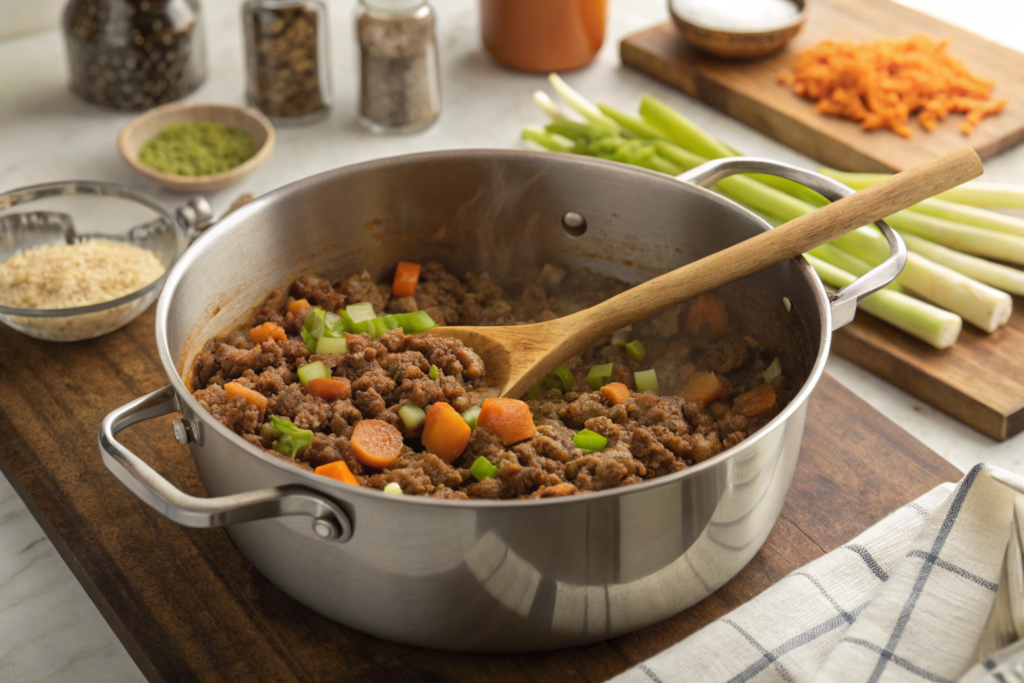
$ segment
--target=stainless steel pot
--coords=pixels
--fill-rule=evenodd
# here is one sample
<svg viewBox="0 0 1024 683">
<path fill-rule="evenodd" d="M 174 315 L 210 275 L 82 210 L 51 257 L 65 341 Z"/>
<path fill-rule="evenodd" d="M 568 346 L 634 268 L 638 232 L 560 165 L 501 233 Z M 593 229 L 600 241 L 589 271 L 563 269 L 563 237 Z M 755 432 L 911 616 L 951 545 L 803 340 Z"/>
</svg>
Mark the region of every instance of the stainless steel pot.
<svg viewBox="0 0 1024 683">
<path fill-rule="evenodd" d="M 181 377 L 206 339 L 231 328 L 271 291 L 305 270 L 338 276 L 365 269 L 379 277 L 399 259 L 441 260 L 456 272 L 488 270 L 499 279 L 545 262 L 593 269 L 634 283 L 770 228 L 762 219 L 703 187 L 736 172 L 770 173 L 792 178 L 836 199 L 851 190 L 817 174 L 762 160 L 739 158 L 711 162 L 676 179 L 612 162 L 555 154 L 499 151 L 455 151 L 400 157 L 338 169 L 277 190 L 231 214 L 187 251 L 169 275 L 156 311 L 157 346 L 171 385 L 108 414 L 98 434 L 102 456 L 109 469 L 141 499 L 177 523 L 195 527 L 225 526 L 233 541 L 264 575 L 303 604 L 341 623 L 383 638 L 433 648 L 474 651 L 522 651 L 560 648 L 602 640 L 658 622 L 710 595 L 746 565 L 762 545 L 779 514 L 797 462 L 808 399 L 821 374 L 834 328 L 851 320 L 857 300 L 891 281 L 902 267 L 906 252 L 898 237 L 881 222 L 894 256 L 839 293 L 827 294 L 803 258 L 783 263 L 730 285 L 732 299 L 749 301 L 746 323 L 766 345 L 781 352 L 788 376 L 804 376 L 798 396 L 768 425 L 733 449 L 684 471 L 628 487 L 573 497 L 522 501 L 453 501 L 383 495 L 379 491 L 347 486 L 284 463 L 249 444 L 207 414 L 192 397 Z M 175 437 L 189 446 L 210 499 L 186 496 L 118 442 L 115 434 L 134 422 L 176 411 Z"/>
</svg>

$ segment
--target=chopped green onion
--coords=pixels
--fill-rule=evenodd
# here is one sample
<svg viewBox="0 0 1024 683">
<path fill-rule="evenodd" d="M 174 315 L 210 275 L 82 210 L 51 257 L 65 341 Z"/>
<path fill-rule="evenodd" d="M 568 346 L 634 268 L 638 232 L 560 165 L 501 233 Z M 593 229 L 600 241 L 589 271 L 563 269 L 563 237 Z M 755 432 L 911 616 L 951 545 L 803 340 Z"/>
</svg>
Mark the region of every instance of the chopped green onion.
<svg viewBox="0 0 1024 683">
<path fill-rule="evenodd" d="M 321 378 L 329 378 L 331 375 L 329 370 L 323 361 L 315 361 L 298 368 L 297 373 L 301 384 L 305 385 L 314 379 Z"/>
<path fill-rule="evenodd" d="M 471 429 L 475 429 L 477 426 L 477 420 L 481 410 L 481 406 L 472 406 L 464 412 L 461 415 L 463 419 Z"/>
<path fill-rule="evenodd" d="M 601 365 L 593 366 L 588 373 L 587 378 L 588 383 L 591 389 L 596 391 L 606 384 L 610 381 L 613 369 L 613 362 Z"/>
<path fill-rule="evenodd" d="M 625 345 L 625 349 L 628 355 L 637 362 L 643 361 L 647 353 L 643 343 L 638 339 L 630 342 Z"/>
<path fill-rule="evenodd" d="M 431 380 L 437 380 L 439 376 L 439 370 L 435 365 L 431 365 L 429 370 L 428 375 Z"/>
<path fill-rule="evenodd" d="M 273 426 L 281 435 L 272 443 L 272 449 L 288 457 L 294 458 L 307 448 L 312 442 L 314 436 L 313 431 L 299 428 L 287 419 L 272 415 L 268 417 Z"/>
<path fill-rule="evenodd" d="M 589 451 L 597 451 L 602 450 L 606 447 L 608 439 L 601 435 L 588 429 L 584 429 L 573 436 L 573 442 L 578 448 Z"/>
<path fill-rule="evenodd" d="M 403 374 L 401 370 L 399 370 L 394 374 L 393 379 L 397 384 L 402 378 Z"/>
<path fill-rule="evenodd" d="M 343 337 L 331 337 L 325 336 L 316 341 L 315 353 L 320 354 L 344 354 L 348 353 L 347 340 Z"/>
<path fill-rule="evenodd" d="M 716 420 L 721 420 L 728 413 L 729 407 L 724 403 L 717 401 L 712 403 L 707 407 L 712 416 Z"/>
<path fill-rule="evenodd" d="M 782 371 L 780 358 L 776 357 L 763 373 L 764 383 L 769 384 L 777 377 L 782 375 Z"/>
<path fill-rule="evenodd" d="M 407 430 L 413 431 L 422 426 L 426 418 L 426 412 L 420 407 L 413 403 L 407 403 L 399 409 L 398 414 L 402 420 Z"/>
<path fill-rule="evenodd" d="M 556 378 L 560 381 L 566 392 L 571 391 L 576 382 L 576 378 L 570 369 L 565 366 L 557 366 L 552 372 L 548 374 L 548 378 Z"/>
<path fill-rule="evenodd" d="M 634 379 L 637 392 L 651 391 L 658 393 L 659 388 L 655 369 L 634 372 Z"/>
<path fill-rule="evenodd" d="M 618 346 L 625 346 L 632 336 L 632 326 L 630 325 L 618 330 L 611 335 L 611 344 Z"/>
<path fill-rule="evenodd" d="M 318 340 L 313 337 L 306 329 L 302 329 L 300 333 L 302 339 L 306 347 L 311 354 L 316 352 L 316 348 Z"/>
<path fill-rule="evenodd" d="M 396 482 L 390 482 L 383 488 L 383 493 L 391 495 L 403 495 L 403 491 L 400 485 Z"/>
<path fill-rule="evenodd" d="M 544 391 L 543 381 L 540 381 L 529 388 L 526 394 L 527 398 L 532 398 L 538 395 Z"/>
<path fill-rule="evenodd" d="M 470 467 L 470 474 L 475 477 L 478 481 L 483 481 L 484 479 L 493 478 L 498 471 L 498 467 L 494 466 L 483 456 L 479 456 Z"/>
</svg>

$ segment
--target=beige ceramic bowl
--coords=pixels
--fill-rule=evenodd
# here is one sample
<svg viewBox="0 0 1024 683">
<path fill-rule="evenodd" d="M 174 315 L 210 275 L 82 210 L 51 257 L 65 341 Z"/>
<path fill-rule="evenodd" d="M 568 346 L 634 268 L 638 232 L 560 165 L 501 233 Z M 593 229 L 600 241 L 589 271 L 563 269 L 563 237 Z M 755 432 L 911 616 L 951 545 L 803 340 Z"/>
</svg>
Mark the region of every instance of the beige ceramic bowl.
<svg viewBox="0 0 1024 683">
<path fill-rule="evenodd" d="M 175 103 L 156 108 L 141 115 L 129 122 L 120 132 L 117 143 L 119 153 L 133 169 L 173 190 L 184 192 L 203 192 L 219 190 L 236 182 L 260 166 L 267 158 L 274 146 L 275 140 L 274 128 L 268 119 L 256 110 L 228 105 Z M 186 176 L 165 173 L 143 164 L 139 160 L 140 151 L 144 144 L 168 126 L 179 122 L 203 122 L 220 123 L 250 133 L 257 148 L 256 153 L 245 162 L 223 173 L 201 176 Z"/>
<path fill-rule="evenodd" d="M 669 0 L 669 10 L 675 23 L 685 39 L 701 51 L 720 57 L 737 59 L 761 57 L 779 49 L 791 40 L 801 29 L 807 18 L 805 0 L 792 0 L 801 9 L 789 24 L 762 31 L 728 31 L 707 28 L 699 25 L 695 17 L 685 17 L 676 9 L 674 0 Z"/>
</svg>

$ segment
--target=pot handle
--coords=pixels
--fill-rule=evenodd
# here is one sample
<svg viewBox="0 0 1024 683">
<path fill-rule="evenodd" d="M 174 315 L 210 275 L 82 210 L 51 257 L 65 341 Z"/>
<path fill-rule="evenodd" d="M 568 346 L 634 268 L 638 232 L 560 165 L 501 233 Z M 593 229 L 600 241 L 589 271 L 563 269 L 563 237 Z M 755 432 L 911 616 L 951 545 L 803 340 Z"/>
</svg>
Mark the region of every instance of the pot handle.
<svg viewBox="0 0 1024 683">
<path fill-rule="evenodd" d="M 145 503 L 171 520 L 184 526 L 196 528 L 210 528 L 251 521 L 293 515 L 304 515 L 312 518 L 313 532 L 321 538 L 345 543 L 352 537 L 352 525 L 349 517 L 338 505 L 302 486 L 284 486 L 212 498 L 198 498 L 182 492 L 114 438 L 119 432 L 138 422 L 180 411 L 173 389 L 167 386 L 131 402 L 109 413 L 102 422 L 99 433 L 99 445 L 104 464 L 123 484 Z"/>
<path fill-rule="evenodd" d="M 832 202 L 852 194 L 854 190 L 833 179 L 818 173 L 783 163 L 752 157 L 728 157 L 707 162 L 678 176 L 679 180 L 703 187 L 709 187 L 724 178 L 736 174 L 756 173 L 774 175 L 794 181 L 816 191 Z M 890 256 L 880 264 L 848 285 L 828 294 L 832 312 L 832 330 L 837 329 L 853 321 L 859 301 L 894 281 L 904 267 L 907 257 L 907 249 L 902 239 L 885 221 L 879 220 L 875 224 L 885 237 L 890 248 Z"/>
</svg>

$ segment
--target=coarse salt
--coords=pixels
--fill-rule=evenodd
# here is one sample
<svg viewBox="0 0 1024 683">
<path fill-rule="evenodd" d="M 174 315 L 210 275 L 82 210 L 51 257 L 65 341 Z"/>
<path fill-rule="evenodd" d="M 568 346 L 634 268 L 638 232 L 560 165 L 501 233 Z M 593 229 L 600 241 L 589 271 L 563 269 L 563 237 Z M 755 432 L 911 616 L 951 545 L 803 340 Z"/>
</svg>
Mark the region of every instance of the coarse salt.
<svg viewBox="0 0 1024 683">
<path fill-rule="evenodd" d="M 800 7 L 792 0 L 672 0 L 672 6 L 675 13 L 690 22 L 704 28 L 723 31 L 766 31 L 789 25 L 800 14 Z"/>
</svg>

